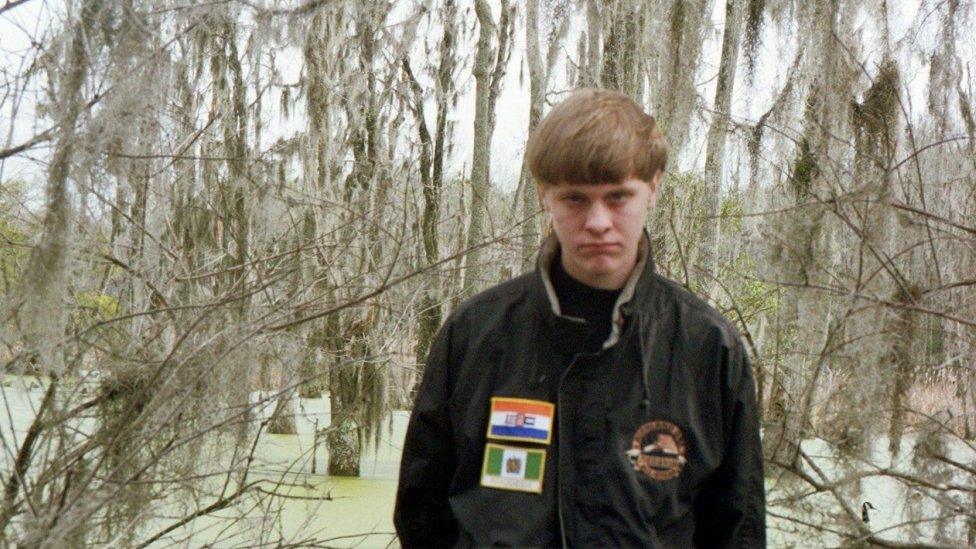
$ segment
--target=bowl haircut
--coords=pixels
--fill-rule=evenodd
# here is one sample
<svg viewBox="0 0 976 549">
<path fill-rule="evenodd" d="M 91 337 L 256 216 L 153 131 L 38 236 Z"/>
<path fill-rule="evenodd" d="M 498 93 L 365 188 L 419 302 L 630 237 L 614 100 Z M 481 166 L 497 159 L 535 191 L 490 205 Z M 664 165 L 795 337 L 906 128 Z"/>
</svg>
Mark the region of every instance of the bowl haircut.
<svg viewBox="0 0 976 549">
<path fill-rule="evenodd" d="M 602 184 L 617 183 L 633 178 L 650 182 L 659 171 L 664 171 L 667 159 L 667 144 L 654 119 L 623 93 L 608 90 L 586 88 L 575 91 L 566 99 L 554 107 L 540 122 L 530 135 L 527 146 L 526 156 L 530 172 L 540 186 L 547 187 L 564 183 Z"/>
</svg>

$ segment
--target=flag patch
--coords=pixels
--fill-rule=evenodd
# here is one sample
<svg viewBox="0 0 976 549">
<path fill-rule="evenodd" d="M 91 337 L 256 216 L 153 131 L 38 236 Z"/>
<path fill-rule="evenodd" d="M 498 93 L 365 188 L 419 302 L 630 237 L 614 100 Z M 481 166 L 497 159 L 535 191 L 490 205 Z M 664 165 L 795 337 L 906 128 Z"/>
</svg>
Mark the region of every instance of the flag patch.
<svg viewBox="0 0 976 549">
<path fill-rule="evenodd" d="M 481 485 L 487 487 L 515 491 L 535 493 L 541 493 L 545 464 L 545 450 L 541 449 L 524 448 L 487 443 L 486 445 Z"/>
<path fill-rule="evenodd" d="M 516 398 L 498 397 L 492 397 L 487 438 L 549 444 L 551 440 L 554 405 L 548 402 Z"/>
</svg>

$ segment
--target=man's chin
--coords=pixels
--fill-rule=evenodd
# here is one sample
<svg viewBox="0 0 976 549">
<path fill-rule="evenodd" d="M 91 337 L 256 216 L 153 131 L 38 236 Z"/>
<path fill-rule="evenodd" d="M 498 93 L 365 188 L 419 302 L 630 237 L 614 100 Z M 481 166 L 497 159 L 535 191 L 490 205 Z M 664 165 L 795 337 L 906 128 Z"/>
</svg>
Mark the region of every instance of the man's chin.
<svg viewBox="0 0 976 549">
<path fill-rule="evenodd" d="M 584 266 L 584 270 L 587 275 L 592 278 L 602 278 L 614 275 L 619 269 L 619 261 L 614 260 L 596 261 L 589 261 Z"/>
</svg>

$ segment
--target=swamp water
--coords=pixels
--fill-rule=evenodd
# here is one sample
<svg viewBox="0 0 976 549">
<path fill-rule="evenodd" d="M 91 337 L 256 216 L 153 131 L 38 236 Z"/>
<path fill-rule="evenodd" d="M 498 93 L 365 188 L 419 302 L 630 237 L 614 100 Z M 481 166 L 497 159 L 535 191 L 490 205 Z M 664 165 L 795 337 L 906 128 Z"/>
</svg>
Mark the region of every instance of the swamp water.
<svg viewBox="0 0 976 549">
<path fill-rule="evenodd" d="M 327 456 L 324 442 L 313 452 L 314 428 L 324 428 L 330 423 L 329 398 L 294 400 L 297 435 L 262 435 L 256 450 L 250 479 L 266 479 L 278 495 L 260 500 L 246 500 L 230 509 L 203 517 L 161 539 L 154 547 L 225 547 L 252 546 L 255 539 L 281 540 L 294 546 L 363 547 L 397 546 L 391 521 L 400 453 L 409 413 L 395 410 L 382 425 L 377 443 L 363 453 L 360 478 L 343 478 L 326 476 Z M 906 491 L 899 483 L 886 476 L 868 477 L 860 480 L 854 502 L 871 501 L 877 509 L 871 513 L 871 531 L 883 533 L 885 539 L 904 541 L 910 539 L 953 547 L 951 540 L 963 539 L 964 518 L 938 515 L 938 508 L 923 495 Z M 30 378 L 6 378 L 0 393 L 0 430 L 5 446 L 0 453 L 0 470 L 6 478 L 11 464 L 9 449 L 24 437 L 45 389 Z M 775 479 L 766 479 L 767 497 L 771 512 L 830 527 L 827 510 L 834 506 L 831 497 L 825 493 L 809 494 L 809 487 Z M 790 520 L 768 516 L 769 547 L 831 547 L 843 544 L 839 537 L 803 535 Z M 862 470 L 880 467 L 909 471 L 916 467 L 911 458 L 912 437 L 906 437 L 900 458 L 892 458 L 887 450 L 887 438 L 878 436 L 870 450 L 870 462 L 852 467 Z M 820 440 L 805 441 L 803 447 L 823 471 L 837 480 L 852 464 L 833 455 Z M 948 446 L 950 457 L 966 463 L 976 460 L 976 454 L 969 445 L 959 442 Z M 147 531 L 157 531 L 172 521 L 157 519 L 148 524 Z M 258 408 L 259 417 L 270 413 L 271 404 Z M 804 493 L 797 504 L 787 503 L 797 493 Z M 957 478 L 946 481 L 972 484 L 972 479 Z"/>
<path fill-rule="evenodd" d="M 395 411 L 383 422 L 376 445 L 369 444 L 361 459 L 361 478 L 331 477 L 325 474 L 328 459 L 323 437 L 316 452 L 312 450 L 316 420 L 320 429 L 330 423 L 329 402 L 327 398 L 294 400 L 297 435 L 278 435 L 263 433 L 257 446 L 249 480 L 269 480 L 265 485 L 284 497 L 266 496 L 260 506 L 245 498 L 239 505 L 198 519 L 164 537 L 151 547 L 198 547 L 212 544 L 216 547 L 252 546 L 255 539 L 273 540 L 300 546 L 313 542 L 332 547 L 382 547 L 395 545 L 392 522 L 392 513 L 400 453 L 409 413 L 405 411 Z M 0 389 L 0 474 L 4 479 L 9 475 L 13 453 L 29 429 L 46 388 L 31 377 L 5 376 Z M 195 511 L 193 507 L 178 512 L 175 507 L 166 513 L 170 519 L 157 519 L 144 526 L 146 532 L 158 531 L 172 523 L 173 518 Z M 273 402 L 255 408 L 260 417 L 270 414 Z M 91 421 L 83 421 L 75 428 L 89 433 Z M 215 498 L 201 497 L 204 505 Z M 313 461 L 317 472 L 312 473 Z"/>
<path fill-rule="evenodd" d="M 360 462 L 360 477 L 330 477 L 326 473 L 328 458 L 324 437 L 320 438 L 318 448 L 313 450 L 314 432 L 317 423 L 319 429 L 329 426 L 331 419 L 329 398 L 295 400 L 297 435 L 264 435 L 256 450 L 256 479 L 263 475 L 271 479 L 283 478 L 294 484 L 307 484 L 311 487 L 277 488 L 277 492 L 287 495 L 281 499 L 281 532 L 285 538 L 294 540 L 309 539 L 328 540 L 328 546 L 384 547 L 395 543 L 392 514 L 401 450 L 409 415 L 408 411 L 394 411 L 382 424 L 376 444 L 368 443 Z"/>
</svg>

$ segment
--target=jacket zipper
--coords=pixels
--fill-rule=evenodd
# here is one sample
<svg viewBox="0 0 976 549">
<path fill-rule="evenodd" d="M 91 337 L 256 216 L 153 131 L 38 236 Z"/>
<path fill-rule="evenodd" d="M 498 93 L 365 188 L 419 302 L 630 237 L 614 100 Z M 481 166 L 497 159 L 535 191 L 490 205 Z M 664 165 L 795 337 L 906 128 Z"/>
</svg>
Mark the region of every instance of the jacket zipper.
<svg viewBox="0 0 976 549">
<path fill-rule="evenodd" d="M 565 432 L 563 418 L 566 415 L 561 411 L 564 410 L 562 402 L 563 386 L 566 378 L 572 369 L 577 363 L 580 356 L 588 353 L 580 352 L 575 354 L 569 364 L 563 372 L 561 376 L 557 389 L 557 425 L 559 430 L 559 434 L 557 443 L 561 441 Z M 560 527 L 561 541 L 564 548 L 569 547 L 566 537 L 564 516 L 563 513 L 563 501 L 562 488 L 564 475 L 561 470 L 560 463 L 557 462 L 557 504 L 557 508 Z M 562 446 L 560 443 L 557 455 L 557 460 L 562 461 L 563 457 Z"/>
</svg>

